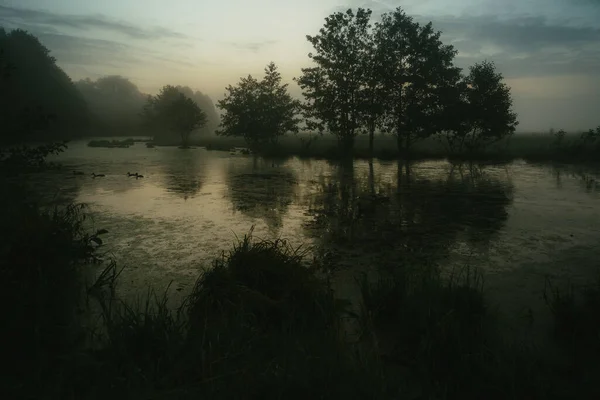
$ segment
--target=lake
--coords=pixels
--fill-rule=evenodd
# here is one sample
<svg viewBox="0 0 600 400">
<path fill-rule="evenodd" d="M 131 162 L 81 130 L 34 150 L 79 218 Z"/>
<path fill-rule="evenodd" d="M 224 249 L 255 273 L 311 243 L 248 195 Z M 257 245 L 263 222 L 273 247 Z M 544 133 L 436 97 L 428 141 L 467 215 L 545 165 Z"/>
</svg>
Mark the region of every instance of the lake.
<svg viewBox="0 0 600 400">
<path fill-rule="evenodd" d="M 504 165 L 475 166 L 450 164 L 444 161 L 428 161 L 412 163 L 355 161 L 353 165 L 341 165 L 321 160 L 292 159 L 277 161 L 200 149 L 183 150 L 173 147 L 146 148 L 143 142 L 126 149 L 89 148 L 85 142 L 72 142 L 66 152 L 56 158 L 65 166 L 62 170 L 35 176 L 31 182 L 51 200 L 87 202 L 95 228 L 109 229 L 103 250 L 125 268 L 120 285 L 121 291 L 127 295 L 146 293 L 148 285 L 163 291 L 170 282 L 173 295 L 182 296 L 190 290 L 200 272 L 254 226 L 254 237 L 267 239 L 284 238 L 293 246 L 303 245 L 339 265 L 335 286 L 342 296 L 353 297 L 356 274 L 383 267 L 392 268 L 408 263 L 435 262 L 451 270 L 467 264 L 481 268 L 485 275 L 485 286 L 492 302 L 504 304 L 513 316 L 527 309 L 544 314 L 542 295 L 546 276 L 568 278 L 581 283 L 592 279 L 598 271 L 600 256 L 600 174 L 598 170 L 567 166 L 534 165 L 519 161 Z M 143 179 L 128 177 L 127 172 L 143 174 Z M 72 170 L 84 171 L 86 176 L 74 176 Z M 107 176 L 95 179 L 90 176 L 93 172 Z"/>
</svg>

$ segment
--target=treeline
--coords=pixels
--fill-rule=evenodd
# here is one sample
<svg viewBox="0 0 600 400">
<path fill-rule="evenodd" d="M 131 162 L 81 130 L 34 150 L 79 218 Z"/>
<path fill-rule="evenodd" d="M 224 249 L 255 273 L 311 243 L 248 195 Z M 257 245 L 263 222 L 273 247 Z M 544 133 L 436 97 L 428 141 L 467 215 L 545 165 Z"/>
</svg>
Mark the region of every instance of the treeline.
<svg viewBox="0 0 600 400">
<path fill-rule="evenodd" d="M 50 55 L 50 51 L 33 35 L 21 29 L 9 31 L 0 28 L 0 122 L 1 129 L 0 140 L 4 143 L 13 143 L 36 139 L 68 139 L 74 137 L 88 135 L 104 135 L 108 136 L 123 135 L 144 134 L 146 129 L 141 114 L 149 96 L 141 92 L 138 87 L 126 78 L 119 76 L 108 76 L 93 80 L 88 78 L 74 82 L 68 76 L 56 63 L 56 59 Z M 220 121 L 211 98 L 186 86 L 177 86 L 177 90 L 196 103 L 206 115 L 206 123 L 198 133 L 204 134 L 213 133 Z"/>
<path fill-rule="evenodd" d="M 381 20 L 371 23 L 371 10 L 360 8 L 355 12 L 351 9 L 330 15 L 316 36 L 306 36 L 315 50 L 308 55 L 314 65 L 302 69 L 301 77 L 295 79 L 303 91 L 304 102 L 291 99 L 273 62 L 268 66 L 263 81 L 258 81 L 251 76 L 242 79 L 235 87 L 228 86 L 226 97 L 217 104 L 224 112 L 222 126 L 218 133 L 227 136 L 242 136 L 251 144 L 274 142 L 285 132 L 297 132 L 302 121 L 297 117 L 300 113 L 307 129 L 322 133 L 326 131 L 337 136 L 342 153 L 351 155 L 357 135 L 369 134 L 371 154 L 376 131 L 395 135 L 400 155 L 407 155 L 415 143 L 432 136 L 438 137 L 451 152 L 476 152 L 514 132 L 518 122 L 512 107 L 510 90 L 492 62 L 484 61 L 471 67 L 466 76 L 453 64 L 457 52 L 452 46 L 443 44 L 440 40 L 441 32 L 433 30 L 432 22 L 422 26 L 400 8 L 382 15 Z"/>
</svg>

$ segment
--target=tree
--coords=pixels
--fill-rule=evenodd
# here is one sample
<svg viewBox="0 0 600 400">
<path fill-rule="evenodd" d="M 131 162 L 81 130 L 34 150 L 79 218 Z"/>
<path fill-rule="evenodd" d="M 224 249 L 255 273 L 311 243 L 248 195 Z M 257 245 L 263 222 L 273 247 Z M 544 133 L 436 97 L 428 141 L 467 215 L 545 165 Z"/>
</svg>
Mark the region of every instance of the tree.
<svg viewBox="0 0 600 400">
<path fill-rule="evenodd" d="M 220 118 L 217 112 L 214 104 L 211 98 L 207 95 L 199 91 L 193 91 L 189 86 L 177 86 L 176 88 L 182 93 L 194 101 L 207 116 L 207 123 L 199 130 L 201 134 L 206 134 L 210 135 L 214 133 L 220 122 Z"/>
<path fill-rule="evenodd" d="M 292 98 L 288 91 L 288 84 L 281 84 L 282 78 L 275 65 L 272 61 L 265 69 L 263 80 L 259 81 L 250 75 L 246 78 L 242 78 L 236 87 L 230 85 L 226 88 L 227 92 L 223 100 L 218 101 L 217 107 L 224 111 L 219 129 L 216 134 L 224 136 L 239 136 L 244 138 L 248 144 L 254 147 L 266 143 L 276 144 L 280 136 L 288 132 L 298 133 L 299 120 L 297 116 L 300 109 L 300 102 Z"/>
<path fill-rule="evenodd" d="M 167 85 L 161 89 L 159 94 L 155 96 L 149 96 L 143 110 L 142 116 L 147 125 L 157 130 L 172 132 L 180 135 L 182 147 L 189 147 L 189 138 L 193 130 L 200 128 L 206 123 L 206 115 L 198 106 L 194 101 L 187 97 L 173 86 Z"/>
<path fill-rule="evenodd" d="M 454 118 L 446 136 L 449 144 L 457 151 L 466 150 L 470 152 L 480 150 L 513 134 L 518 124 L 517 116 L 512 110 L 512 99 L 509 87 L 504 83 L 502 74 L 497 71 L 493 62 L 484 61 L 471 67 L 469 75 L 465 77 L 458 89 L 458 92 L 452 105 L 448 107 L 449 114 L 453 114 Z"/>
<path fill-rule="evenodd" d="M 307 36 L 307 39 L 315 49 L 315 53 L 309 53 L 309 57 L 317 66 L 302 69 L 302 75 L 297 81 L 302 90 L 306 100 L 304 111 L 308 128 L 318 130 L 321 134 L 325 129 L 337 136 L 345 155 L 352 152 L 356 135 L 365 124 L 364 117 L 368 111 L 374 110 L 375 102 L 369 104 L 369 100 L 375 100 L 375 90 L 366 91 L 367 84 L 366 79 L 368 72 L 373 72 L 368 68 L 376 66 L 367 62 L 372 46 L 371 37 L 369 33 L 371 10 L 358 8 L 356 14 L 349 8 L 345 13 L 337 12 L 326 18 L 324 25 L 316 36 Z M 371 82 L 371 90 L 377 86 Z"/>
<path fill-rule="evenodd" d="M 450 83 L 457 80 L 461 70 L 453 66 L 453 60 L 457 52 L 452 46 L 443 44 L 440 40 L 441 32 L 434 30 L 431 22 L 424 26 L 419 25 L 399 7 L 394 11 L 383 15 L 381 21 L 374 26 L 374 41 L 382 58 L 383 69 L 379 78 L 382 82 L 383 100 L 385 107 L 381 124 L 383 128 L 394 133 L 397 138 L 398 149 L 401 155 L 407 154 L 414 143 L 435 133 L 440 127 L 440 119 L 442 110 L 441 95 Z"/>
<path fill-rule="evenodd" d="M 34 36 L 27 32 L 19 29 L 7 32 L 2 29 L 0 33 L 0 47 L 2 55 L 0 65 L 3 75 L 0 84 L 0 106 L 2 129 L 1 141 L 14 143 L 32 139 L 32 134 L 43 133 L 44 138 L 67 137 L 81 133 L 88 125 L 88 110 L 85 102 L 66 73 L 56 65 L 56 59 L 50 55 L 50 51 Z"/>
</svg>

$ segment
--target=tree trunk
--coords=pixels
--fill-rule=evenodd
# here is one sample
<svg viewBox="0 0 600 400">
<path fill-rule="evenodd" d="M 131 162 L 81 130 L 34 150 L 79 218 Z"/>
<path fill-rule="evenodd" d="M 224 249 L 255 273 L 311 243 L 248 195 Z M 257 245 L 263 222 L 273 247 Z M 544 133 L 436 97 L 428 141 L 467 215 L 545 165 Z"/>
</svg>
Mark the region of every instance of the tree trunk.
<svg viewBox="0 0 600 400">
<path fill-rule="evenodd" d="M 373 158 L 374 154 L 374 138 L 375 124 L 372 120 L 369 127 L 369 154 L 371 159 Z"/>
<path fill-rule="evenodd" d="M 349 157 L 350 159 L 353 155 L 354 143 L 354 135 L 348 133 L 341 139 L 342 145 L 342 155 L 345 157 Z"/>
<path fill-rule="evenodd" d="M 180 133 L 182 146 L 184 148 L 188 148 L 189 146 L 189 140 L 188 142 L 189 137 L 189 133 L 182 132 Z"/>
</svg>

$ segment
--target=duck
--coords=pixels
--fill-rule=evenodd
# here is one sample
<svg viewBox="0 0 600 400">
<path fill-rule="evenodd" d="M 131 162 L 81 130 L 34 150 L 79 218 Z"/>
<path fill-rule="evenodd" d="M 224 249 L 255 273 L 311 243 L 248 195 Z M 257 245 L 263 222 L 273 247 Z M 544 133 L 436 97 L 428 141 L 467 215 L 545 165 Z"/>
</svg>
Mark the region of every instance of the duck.
<svg viewBox="0 0 600 400">
<path fill-rule="evenodd" d="M 85 175 L 85 173 L 81 171 L 73 171 L 73 175 L 79 175 L 77 176 L 81 175 Z"/>
<path fill-rule="evenodd" d="M 137 173 L 135 175 L 136 179 L 141 178 L 145 177 L 144 176 Z"/>
<path fill-rule="evenodd" d="M 137 175 L 137 173 L 135 173 L 127 172 L 127 176 L 129 177 L 133 177 Z"/>
<path fill-rule="evenodd" d="M 92 173 L 92 178 L 101 177 L 105 177 L 105 174 L 98 174 Z"/>
</svg>

